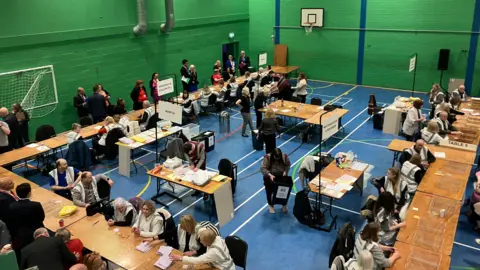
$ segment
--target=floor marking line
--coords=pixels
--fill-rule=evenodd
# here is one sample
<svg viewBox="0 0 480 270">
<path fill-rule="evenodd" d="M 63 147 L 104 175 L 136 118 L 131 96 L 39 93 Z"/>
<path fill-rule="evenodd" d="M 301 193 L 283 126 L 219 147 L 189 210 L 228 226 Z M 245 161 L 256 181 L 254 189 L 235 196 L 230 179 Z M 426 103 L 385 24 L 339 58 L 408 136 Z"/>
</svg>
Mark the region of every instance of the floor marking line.
<svg viewBox="0 0 480 270">
<path fill-rule="evenodd" d="M 146 154 L 139 157 L 135 159 L 131 160 L 130 160 L 129 164 L 130 163 L 137 160 L 142 158 L 153 153 L 150 152 Z M 103 174 L 107 174 L 113 171 L 118 169 L 118 166 L 110 170 L 103 173 Z"/>
<path fill-rule="evenodd" d="M 393 88 L 388 88 L 376 86 L 362 85 L 356 85 L 359 86 L 369 88 L 373 88 L 383 90 L 388 90 L 406 92 L 412 92 L 412 90 L 401 89 Z M 328 81 L 311 79 L 307 79 L 310 81 L 322 82 L 327 83 L 331 83 L 339 85 L 350 85 L 352 86 L 356 84 L 345 83 Z M 420 94 L 428 94 L 428 92 L 420 92 L 416 91 L 415 93 Z"/>
<path fill-rule="evenodd" d="M 342 107 L 344 107 L 354 99 L 351 99 L 343 104 L 342 103 Z"/>
<path fill-rule="evenodd" d="M 177 213 L 173 216 L 174 218 L 178 216 L 179 215 L 184 212 L 192 206 L 194 205 L 198 202 L 202 200 L 203 200 L 203 195 L 202 197 L 196 200 L 186 207 Z"/>
<path fill-rule="evenodd" d="M 362 141 L 356 140 L 348 139 L 346 140 L 351 142 L 364 144 L 374 146 L 382 148 L 389 148 L 386 146 L 380 145 L 372 143 L 370 143 Z M 339 139 L 343 139 L 343 138 L 335 136 L 332 136 L 332 138 Z"/>
<path fill-rule="evenodd" d="M 478 248 L 471 246 L 461 243 L 457 242 L 454 241 L 454 244 L 465 247 L 475 250 L 480 251 L 480 248 Z"/>
</svg>

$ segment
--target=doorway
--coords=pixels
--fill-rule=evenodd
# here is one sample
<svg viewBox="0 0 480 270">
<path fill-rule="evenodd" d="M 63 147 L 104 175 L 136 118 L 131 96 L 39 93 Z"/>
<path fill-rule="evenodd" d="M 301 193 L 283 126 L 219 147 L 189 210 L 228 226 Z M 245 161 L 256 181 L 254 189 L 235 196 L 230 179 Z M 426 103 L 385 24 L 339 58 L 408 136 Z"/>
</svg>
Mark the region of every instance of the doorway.
<svg viewBox="0 0 480 270">
<path fill-rule="evenodd" d="M 226 71 L 226 64 L 229 55 L 232 55 L 234 60 L 238 62 L 237 60 L 239 53 L 239 42 L 234 42 L 230 43 L 227 43 L 222 45 L 222 63 L 223 71 Z"/>
</svg>

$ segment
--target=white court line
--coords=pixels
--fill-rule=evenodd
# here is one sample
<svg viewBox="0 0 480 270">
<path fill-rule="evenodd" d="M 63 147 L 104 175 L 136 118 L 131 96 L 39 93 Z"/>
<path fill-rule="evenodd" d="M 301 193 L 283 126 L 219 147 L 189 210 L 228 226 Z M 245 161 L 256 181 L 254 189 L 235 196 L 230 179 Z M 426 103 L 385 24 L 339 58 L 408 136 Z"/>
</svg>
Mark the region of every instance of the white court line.
<svg viewBox="0 0 480 270">
<path fill-rule="evenodd" d="M 365 142 L 356 140 L 348 139 L 347 140 L 347 141 L 351 141 L 352 142 L 364 144 L 378 147 L 383 148 L 389 148 L 386 146 L 380 145 L 372 143 Z M 338 139 L 342 139 L 344 138 L 333 136 L 332 136 L 333 138 Z"/>
<path fill-rule="evenodd" d="M 343 107 L 352 101 L 354 99 L 351 99 L 343 104 L 342 103 L 342 107 Z"/>
<path fill-rule="evenodd" d="M 478 248 L 471 246 L 461 243 L 457 242 L 454 242 L 454 244 L 465 247 L 475 250 L 480 251 L 480 248 Z"/>
<path fill-rule="evenodd" d="M 313 96 L 323 96 L 332 98 L 336 98 L 339 96 L 335 96 L 320 94 L 312 93 L 308 95 Z"/>
<path fill-rule="evenodd" d="M 184 208 L 173 216 L 174 218 L 176 217 L 188 209 L 192 206 L 199 202 L 199 201 L 203 200 L 203 195 L 202 197 L 196 200 L 186 207 Z"/>
<path fill-rule="evenodd" d="M 332 203 L 332 207 L 339 209 L 355 214 L 360 215 L 360 212 L 356 212 L 356 211 L 345 208 L 338 206 L 337 206 Z M 322 201 L 322 204 L 326 205 L 330 205 L 329 203 L 325 202 Z M 316 200 L 312 198 L 309 198 L 309 200 L 316 202 Z M 292 192 L 290 193 L 295 196 L 296 196 L 296 193 Z"/>
<path fill-rule="evenodd" d="M 148 153 L 139 157 L 135 159 L 129 161 L 131 162 L 128 163 L 131 163 L 136 160 L 140 159 L 148 155 L 153 154 L 150 152 L 153 152 L 149 150 L 148 152 L 147 150 Z M 118 169 L 118 166 L 110 170 L 103 173 L 103 174 L 107 174 L 113 171 Z M 154 151 L 153 153 L 155 153 Z"/>
</svg>

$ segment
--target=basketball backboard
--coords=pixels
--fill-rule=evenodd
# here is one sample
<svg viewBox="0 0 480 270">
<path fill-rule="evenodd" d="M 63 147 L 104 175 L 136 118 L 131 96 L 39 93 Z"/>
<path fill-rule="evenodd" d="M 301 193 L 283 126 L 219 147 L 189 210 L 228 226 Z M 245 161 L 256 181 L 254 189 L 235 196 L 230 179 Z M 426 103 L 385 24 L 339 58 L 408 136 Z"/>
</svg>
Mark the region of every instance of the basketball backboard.
<svg viewBox="0 0 480 270">
<path fill-rule="evenodd" d="M 323 27 L 324 21 L 324 9 L 322 8 L 301 8 L 301 17 L 300 26 L 305 27 L 309 26 L 316 27 Z"/>
</svg>

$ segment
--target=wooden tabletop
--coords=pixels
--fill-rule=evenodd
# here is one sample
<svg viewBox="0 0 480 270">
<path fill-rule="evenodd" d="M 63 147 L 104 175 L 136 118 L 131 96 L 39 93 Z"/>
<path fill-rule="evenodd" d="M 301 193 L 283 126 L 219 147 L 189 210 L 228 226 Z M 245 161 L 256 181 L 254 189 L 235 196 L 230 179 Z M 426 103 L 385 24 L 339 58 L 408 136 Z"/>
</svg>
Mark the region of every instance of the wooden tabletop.
<svg viewBox="0 0 480 270">
<path fill-rule="evenodd" d="M 395 270 L 413 270 L 417 269 L 419 270 L 424 269 L 447 270 L 450 268 L 450 256 L 437 253 L 401 242 L 397 241 L 394 247 L 400 252 L 401 258 L 396 261 L 390 269 Z"/>
<path fill-rule="evenodd" d="M 339 118 L 343 117 L 344 115 L 348 113 L 348 110 L 344 109 L 336 109 L 336 110 L 326 113 L 322 118 L 322 123 L 326 121 L 331 117 L 337 116 Z M 326 111 L 322 110 L 322 111 L 305 120 L 307 121 L 304 121 L 311 124 L 320 125 L 320 116 Z"/>
<path fill-rule="evenodd" d="M 406 222 L 406 227 L 402 228 L 397 236 L 397 240 L 415 246 L 446 255 L 450 255 L 452 250 L 455 235 L 462 202 L 446 198 L 417 191 L 407 213 Z M 445 208 L 445 217 L 440 217 L 440 211 Z"/>
<path fill-rule="evenodd" d="M 350 175 L 357 180 L 350 185 L 353 186 L 356 181 L 363 175 L 365 170 L 362 171 L 358 170 L 346 169 L 342 169 L 336 166 L 335 159 L 325 168 L 321 172 L 321 176 L 323 181 L 327 182 L 327 184 L 331 185 L 335 185 L 335 180 L 340 177 L 344 175 Z M 336 199 L 340 199 L 349 191 L 345 189 L 339 191 L 335 191 L 330 189 L 322 188 L 321 192 L 322 194 Z M 315 193 L 319 193 L 319 187 L 312 183 L 314 181 L 318 181 L 319 174 L 309 183 L 310 190 Z"/>
<path fill-rule="evenodd" d="M 472 166 L 470 165 L 444 160 L 438 160 L 431 164 L 416 191 L 421 191 L 430 194 L 432 194 L 459 201 L 463 199 L 464 194 Z"/>
<path fill-rule="evenodd" d="M 321 106 L 300 103 L 298 102 L 287 101 L 283 101 L 283 107 L 282 104 L 282 100 L 278 100 L 268 105 L 266 108 L 258 110 L 264 112 L 269 108 L 273 109 L 276 115 L 280 115 L 283 116 L 303 119 L 307 119 L 317 114 L 318 113 L 323 111 Z"/>
<path fill-rule="evenodd" d="M 230 182 L 231 178 L 227 178 L 221 182 L 214 181 L 212 180 L 206 185 L 202 187 L 196 185 L 190 182 L 180 180 L 180 179 L 176 177 L 173 171 L 169 169 L 163 168 L 161 172 L 154 174 L 152 173 L 153 169 L 147 172 L 148 175 L 165 180 L 166 181 L 173 183 L 192 189 L 208 194 L 213 195 L 217 189 L 218 189 L 223 185 Z"/>
<path fill-rule="evenodd" d="M 149 252 L 143 253 L 135 249 L 140 244 L 143 239 L 131 232 L 131 227 L 109 227 L 103 215 L 97 214 L 91 217 L 87 217 L 79 221 L 68 228 L 72 234 L 72 238 L 77 238 L 81 239 L 85 247 L 90 250 L 98 252 L 105 258 L 126 269 L 152 269 L 159 270 L 153 265 L 161 256 L 156 254 L 160 245 L 153 247 Z M 180 262 L 175 262 L 168 269 L 182 269 L 184 263 Z M 204 265 L 202 266 L 196 266 L 195 269 L 215 269 Z M 179 250 L 174 250 L 174 254 L 181 254 Z M 114 231 L 118 228 L 118 232 Z"/>
<path fill-rule="evenodd" d="M 445 160 L 458 162 L 471 165 L 475 163 L 476 153 L 474 152 L 459 150 L 440 146 L 430 145 L 426 145 L 433 154 L 436 152 L 444 152 L 446 155 Z M 415 143 L 403 140 L 394 139 L 388 146 L 389 150 L 397 152 L 401 152 L 405 149 L 411 147 Z M 439 159 L 444 159 L 442 158 L 436 158 Z"/>
<path fill-rule="evenodd" d="M 30 184 L 31 188 L 33 189 L 39 187 L 39 185 L 18 175 L 2 167 L 0 167 L 0 177 L 9 177 L 13 180 L 15 187 L 21 184 L 26 183 Z"/>
<path fill-rule="evenodd" d="M 283 74 L 287 74 L 297 70 L 301 68 L 298 66 L 272 66 L 272 70 L 276 73 Z"/>
</svg>

